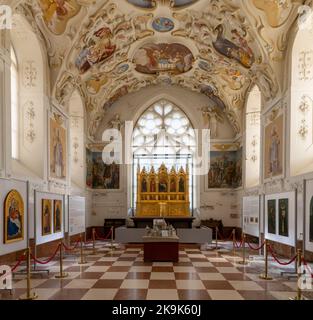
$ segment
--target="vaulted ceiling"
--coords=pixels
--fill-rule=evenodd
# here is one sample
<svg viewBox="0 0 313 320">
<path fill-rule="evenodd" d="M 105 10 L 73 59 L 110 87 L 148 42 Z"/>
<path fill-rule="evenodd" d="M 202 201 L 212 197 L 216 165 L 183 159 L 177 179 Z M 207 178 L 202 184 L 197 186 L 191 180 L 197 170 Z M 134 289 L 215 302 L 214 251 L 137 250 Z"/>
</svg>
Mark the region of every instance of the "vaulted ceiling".
<svg viewBox="0 0 313 320">
<path fill-rule="evenodd" d="M 206 94 L 213 104 L 223 109 L 237 133 L 241 131 L 241 119 L 247 91 L 256 83 L 262 92 L 265 102 L 274 98 L 281 90 L 283 64 L 290 30 L 298 14 L 298 7 L 306 1 L 299 0 L 134 0 L 101 1 L 91 0 L 26 0 L 16 2 L 16 11 L 25 16 L 45 44 L 49 60 L 51 76 L 51 88 L 53 96 L 60 104 L 66 105 L 73 91 L 78 89 L 85 103 L 88 119 L 88 134 L 93 137 L 107 110 L 122 96 L 147 86 L 159 84 L 168 85 L 176 85 Z"/>
</svg>

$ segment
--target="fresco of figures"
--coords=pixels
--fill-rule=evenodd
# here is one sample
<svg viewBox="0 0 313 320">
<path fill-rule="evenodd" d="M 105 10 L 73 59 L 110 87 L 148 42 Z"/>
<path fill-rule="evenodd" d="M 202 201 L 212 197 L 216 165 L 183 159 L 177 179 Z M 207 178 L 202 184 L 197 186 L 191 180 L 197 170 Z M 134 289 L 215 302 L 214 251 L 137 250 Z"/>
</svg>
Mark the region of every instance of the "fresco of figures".
<svg viewBox="0 0 313 320">
<path fill-rule="evenodd" d="M 242 148 L 237 151 L 212 151 L 210 154 L 210 169 L 208 175 L 208 189 L 233 188 L 239 188 L 242 184 Z"/>
<path fill-rule="evenodd" d="M 253 51 L 249 46 L 247 41 L 243 37 L 236 29 L 232 29 L 228 39 L 228 35 L 225 35 L 227 29 L 220 23 L 215 29 L 217 35 L 216 40 L 212 43 L 216 51 L 225 56 L 240 63 L 242 65 L 247 68 L 251 68 L 255 61 L 255 57 Z"/>
<path fill-rule="evenodd" d="M 64 180 L 66 178 L 67 172 L 66 156 L 67 148 L 67 130 L 65 126 L 65 121 L 63 117 L 59 115 L 54 113 L 52 117 L 50 117 L 50 144 L 49 142 L 50 148 L 50 178 L 60 179 Z"/>
<path fill-rule="evenodd" d="M 265 129 L 265 156 L 264 160 L 265 170 L 265 179 L 273 177 L 283 175 L 283 115 L 281 115 L 267 125 Z"/>
<path fill-rule="evenodd" d="M 102 152 L 91 152 L 90 150 L 91 156 L 89 153 L 87 160 L 87 180 L 86 182 L 88 187 L 95 189 L 106 189 L 104 190 L 110 189 L 115 190 L 120 189 L 120 166 L 114 163 L 110 164 L 105 164 L 102 159 Z"/>
<path fill-rule="evenodd" d="M 37 0 L 40 6 L 42 11 L 44 21 L 49 30 L 55 34 L 60 35 L 65 31 L 68 21 L 79 13 L 81 6 L 74 0 Z"/>
<path fill-rule="evenodd" d="M 193 55 L 189 49 L 182 44 L 174 43 L 169 44 L 163 43 L 158 44 L 150 43 L 151 44 L 146 44 L 139 49 L 137 51 L 134 56 L 134 62 L 136 66 L 136 71 L 146 74 L 155 74 L 159 72 L 169 72 L 173 74 L 181 74 L 189 71 L 192 67 L 194 60 Z"/>
<path fill-rule="evenodd" d="M 213 87 L 206 85 L 201 84 L 200 87 L 200 92 L 210 98 L 214 104 L 222 110 L 226 109 L 226 107 L 223 101 L 217 96 L 215 92 L 216 92 Z"/>
<path fill-rule="evenodd" d="M 80 72 L 82 74 L 88 71 L 92 66 L 97 64 L 103 61 L 112 56 L 116 49 L 116 46 L 113 42 L 113 35 L 109 27 L 105 26 L 97 27 L 96 30 L 92 30 L 86 34 L 83 40 L 84 42 L 84 46 L 77 56 L 75 64 L 77 68 Z"/>
<path fill-rule="evenodd" d="M 20 241 L 24 239 L 24 202 L 22 197 L 20 193 L 16 190 L 11 190 L 7 195 L 5 199 L 4 206 L 4 244 Z"/>
</svg>

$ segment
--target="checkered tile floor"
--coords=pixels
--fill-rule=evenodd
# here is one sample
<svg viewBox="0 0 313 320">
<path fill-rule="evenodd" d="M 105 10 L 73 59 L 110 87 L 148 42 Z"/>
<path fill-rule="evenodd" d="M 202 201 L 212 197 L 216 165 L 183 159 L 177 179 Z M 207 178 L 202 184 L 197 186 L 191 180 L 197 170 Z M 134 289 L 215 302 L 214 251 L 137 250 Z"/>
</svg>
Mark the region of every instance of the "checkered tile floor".
<svg viewBox="0 0 313 320">
<path fill-rule="evenodd" d="M 118 246 L 112 251 L 107 244 L 97 243 L 97 255 L 90 255 L 91 249 L 85 249 L 87 264 L 79 265 L 79 256 L 65 256 L 64 261 L 64 271 L 69 274 L 68 278 L 61 280 L 54 278 L 59 270 L 59 264 L 56 259 L 46 266 L 50 271 L 49 276 L 45 274 L 33 275 L 32 282 L 33 291 L 37 293 L 38 299 L 49 300 L 168 300 L 280 300 L 286 300 L 296 295 L 296 279 L 289 279 L 281 276 L 281 271 L 289 269 L 281 269 L 274 263 L 270 262 L 270 272 L 275 280 L 271 281 L 260 280 L 258 275 L 264 271 L 264 260 L 259 256 L 250 256 L 250 263 L 246 267 L 237 263 L 242 260 L 240 256 L 233 256 L 231 251 L 223 250 L 219 252 L 200 249 L 196 247 L 189 247 L 181 248 L 179 254 L 180 258 L 178 263 L 160 262 L 147 263 L 143 261 L 143 249 L 138 246 L 130 246 L 126 247 Z M 7 291 L 0 291 L 0 299 L 17 299 L 26 292 L 26 284 L 25 275 L 15 275 L 13 286 L 13 296 Z M 313 290 L 304 292 L 306 299 L 313 299 Z M 225 243 L 225 247 L 230 245 Z"/>
</svg>

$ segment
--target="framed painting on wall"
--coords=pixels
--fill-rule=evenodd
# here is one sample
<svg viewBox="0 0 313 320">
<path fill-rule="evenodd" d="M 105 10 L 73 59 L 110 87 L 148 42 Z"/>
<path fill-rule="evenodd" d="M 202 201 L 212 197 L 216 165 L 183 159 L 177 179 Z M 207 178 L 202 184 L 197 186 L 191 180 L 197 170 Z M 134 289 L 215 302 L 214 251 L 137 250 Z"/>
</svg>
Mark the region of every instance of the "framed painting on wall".
<svg viewBox="0 0 313 320">
<path fill-rule="evenodd" d="M 55 179 L 62 180 L 66 180 L 67 174 L 67 133 L 67 120 L 64 116 L 54 110 L 50 115 L 49 120 L 49 162 L 50 178 Z"/>
<path fill-rule="evenodd" d="M 278 193 L 265 196 L 265 201 L 266 205 L 265 210 L 265 235 L 266 239 L 273 241 L 291 246 L 295 246 L 296 242 L 297 235 L 296 230 L 297 212 L 296 199 L 296 191 L 288 191 L 290 192 Z"/>
<path fill-rule="evenodd" d="M 267 219 L 268 227 L 268 233 L 275 234 L 276 234 L 276 200 L 272 199 L 270 201 L 269 199 L 267 203 L 268 215 Z"/>
<path fill-rule="evenodd" d="M 24 202 L 22 197 L 20 193 L 16 190 L 11 190 L 7 195 L 5 199 L 4 206 L 4 243 L 6 244 L 15 242 L 20 241 L 24 239 Z"/>
<path fill-rule="evenodd" d="M 279 235 L 283 236 L 288 237 L 289 233 L 288 215 L 289 213 L 289 203 L 288 199 L 279 199 Z"/>
<path fill-rule="evenodd" d="M 48 199 L 42 199 L 42 220 L 41 218 L 42 226 L 42 236 L 48 235 L 52 233 L 52 200 Z"/>
<path fill-rule="evenodd" d="M 241 148 L 235 151 L 210 151 L 210 167 L 207 180 L 206 190 L 215 189 L 227 189 L 238 188 L 242 186 L 242 150 Z"/>
<path fill-rule="evenodd" d="M 53 227 L 54 233 L 62 232 L 62 201 L 60 200 L 54 200 L 54 205 L 53 207 L 54 213 L 53 217 L 54 216 L 53 220 L 54 222 L 54 229 Z"/>
<path fill-rule="evenodd" d="M 283 114 L 279 114 L 279 110 L 273 110 L 267 118 L 264 135 L 265 146 L 264 155 L 264 179 L 268 179 L 282 176 L 283 174 L 284 150 L 283 151 L 284 141 L 284 118 Z"/>
</svg>

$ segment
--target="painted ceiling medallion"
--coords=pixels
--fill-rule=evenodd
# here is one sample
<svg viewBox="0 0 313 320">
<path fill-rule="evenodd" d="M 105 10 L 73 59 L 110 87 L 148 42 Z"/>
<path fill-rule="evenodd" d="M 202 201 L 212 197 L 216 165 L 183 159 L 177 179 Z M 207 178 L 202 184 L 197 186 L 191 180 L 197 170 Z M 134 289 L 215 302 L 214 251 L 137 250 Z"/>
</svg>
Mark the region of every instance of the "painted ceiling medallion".
<svg viewBox="0 0 313 320">
<path fill-rule="evenodd" d="M 191 51 L 185 46 L 181 44 L 175 43 L 168 44 L 166 43 L 155 44 L 153 43 L 149 43 L 144 45 L 136 51 L 133 61 L 136 66 L 136 71 L 146 74 L 156 74 L 162 72 L 169 72 L 173 74 L 181 74 L 189 71 L 192 67 L 194 61 L 194 57 Z"/>
<path fill-rule="evenodd" d="M 174 29 L 174 23 L 171 19 L 164 17 L 157 17 L 159 18 L 155 18 L 152 24 L 153 29 L 157 31 L 158 32 L 168 32 Z"/>
</svg>

